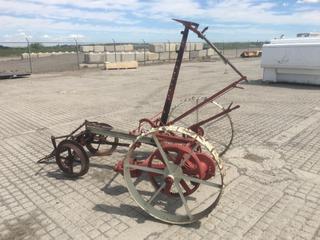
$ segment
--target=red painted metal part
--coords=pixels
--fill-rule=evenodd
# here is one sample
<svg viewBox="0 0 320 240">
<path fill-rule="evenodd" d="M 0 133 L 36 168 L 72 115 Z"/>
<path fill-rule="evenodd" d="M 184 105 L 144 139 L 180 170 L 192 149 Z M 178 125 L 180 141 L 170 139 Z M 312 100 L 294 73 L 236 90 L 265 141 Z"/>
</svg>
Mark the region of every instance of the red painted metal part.
<svg viewBox="0 0 320 240">
<path fill-rule="evenodd" d="M 184 174 L 198 178 L 203 180 L 207 180 L 215 175 L 215 163 L 213 159 L 207 154 L 200 151 L 194 151 L 192 144 L 188 143 L 183 144 L 179 143 L 166 143 L 172 141 L 171 137 L 165 141 L 165 137 L 163 135 L 162 145 L 163 149 L 167 156 L 169 161 L 181 166 L 183 173 Z M 161 155 L 159 150 L 157 149 L 146 159 L 137 161 L 131 160 L 130 163 L 145 167 L 164 170 L 167 167 Z M 151 182 L 155 187 L 156 189 L 160 187 L 156 179 L 158 177 L 164 177 L 163 181 L 166 183 L 164 188 L 163 188 L 162 192 L 170 196 L 178 196 L 178 193 L 174 192 L 172 188 L 173 183 L 173 179 L 169 176 L 163 176 L 159 174 L 153 173 L 148 173 Z M 188 184 L 185 180 L 181 180 L 180 183 L 183 189 L 183 194 L 186 196 L 191 194 L 198 189 L 199 185 L 198 183 L 192 183 L 192 182 Z M 114 170 L 117 172 L 123 174 L 123 161 L 120 161 L 115 165 Z M 132 169 L 130 172 L 132 177 L 138 177 L 142 174 L 142 170 Z"/>
<path fill-rule="evenodd" d="M 246 79 L 245 77 L 244 77 L 230 84 L 221 90 L 211 96 L 207 98 L 203 101 L 190 109 L 173 120 L 167 123 L 167 125 L 171 125 L 189 115 L 195 111 L 200 108 L 219 97 L 223 95 L 232 89 L 239 87 L 237 86 L 238 84 Z M 233 110 L 237 108 L 239 108 L 237 107 L 235 108 L 233 108 Z"/>
</svg>

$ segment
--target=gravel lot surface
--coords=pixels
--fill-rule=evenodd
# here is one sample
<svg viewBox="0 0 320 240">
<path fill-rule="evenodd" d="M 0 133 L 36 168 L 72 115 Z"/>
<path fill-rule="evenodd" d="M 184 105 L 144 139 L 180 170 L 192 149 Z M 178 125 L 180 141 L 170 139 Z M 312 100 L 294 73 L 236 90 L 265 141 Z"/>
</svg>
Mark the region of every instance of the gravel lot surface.
<svg viewBox="0 0 320 240">
<path fill-rule="evenodd" d="M 234 64 L 249 78 L 249 82 L 242 84 L 245 90 L 235 89 L 217 101 L 226 107 L 231 101 L 242 106 L 231 114 L 234 124 L 235 134 L 233 145 L 222 158 L 226 167 L 226 185 L 219 204 L 208 217 L 188 226 L 169 225 L 155 220 L 138 207 L 127 192 L 123 178 L 119 176 L 111 183 L 114 173 L 110 167 L 125 155 L 125 149 L 119 149 L 113 156 L 91 158 L 89 173 L 76 180 L 66 179 L 55 164 L 38 165 L 36 161 L 52 150 L 49 136 L 67 134 L 86 119 L 104 122 L 128 131 L 136 127 L 139 119 L 152 116 L 161 110 L 172 72 L 173 64 L 167 64 L 141 67 L 136 70 L 109 71 L 93 70 L 46 74 L 35 74 L 28 78 L 0 81 L 0 239 L 211 239 L 320 239 L 320 87 L 283 84 L 266 84 L 261 82 L 262 73 L 258 59 L 249 60 L 233 59 Z M 174 105 L 194 95 L 206 97 L 238 78 L 234 73 L 219 62 L 200 62 L 183 64 L 175 95 Z"/>
</svg>

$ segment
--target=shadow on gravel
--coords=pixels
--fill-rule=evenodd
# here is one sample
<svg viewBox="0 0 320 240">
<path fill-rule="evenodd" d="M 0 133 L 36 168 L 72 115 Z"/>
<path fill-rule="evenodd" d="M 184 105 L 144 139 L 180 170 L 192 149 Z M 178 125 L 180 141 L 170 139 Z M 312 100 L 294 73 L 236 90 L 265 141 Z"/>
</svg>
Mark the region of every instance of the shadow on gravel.
<svg viewBox="0 0 320 240">
<path fill-rule="evenodd" d="M 73 178 L 69 177 L 64 174 L 60 170 L 56 170 L 52 172 L 47 172 L 47 177 L 52 178 L 59 180 L 63 180 L 76 181 L 76 180 L 81 178 L 83 177 L 79 177 Z"/>
<path fill-rule="evenodd" d="M 297 83 L 293 83 L 275 82 L 263 82 L 262 79 L 259 79 L 255 80 L 248 80 L 248 82 L 247 83 L 243 83 L 243 85 L 252 85 L 268 87 L 285 88 L 295 89 L 310 90 L 320 90 L 320 86 L 318 85 L 307 84 Z"/>
<path fill-rule="evenodd" d="M 148 221 L 156 222 L 157 223 L 170 225 L 172 224 L 166 223 L 165 223 L 152 217 L 145 212 L 140 208 L 138 207 L 125 204 L 120 204 L 120 206 L 119 207 L 111 206 L 104 204 L 98 204 L 92 209 L 96 211 L 101 211 L 109 214 L 113 214 L 117 215 L 124 216 L 134 219 L 137 223 L 143 223 L 147 220 Z M 181 227 L 188 228 L 199 229 L 201 225 L 201 224 L 200 220 L 196 222 L 191 224 L 184 225 L 180 225 Z"/>
<path fill-rule="evenodd" d="M 140 208 L 138 207 L 125 204 L 120 204 L 120 206 L 119 207 L 111 206 L 104 204 L 97 204 L 93 209 L 93 210 L 121 216 L 125 216 L 133 219 L 138 223 L 144 223 L 146 220 L 160 223 L 160 221 L 151 217 Z"/>
</svg>

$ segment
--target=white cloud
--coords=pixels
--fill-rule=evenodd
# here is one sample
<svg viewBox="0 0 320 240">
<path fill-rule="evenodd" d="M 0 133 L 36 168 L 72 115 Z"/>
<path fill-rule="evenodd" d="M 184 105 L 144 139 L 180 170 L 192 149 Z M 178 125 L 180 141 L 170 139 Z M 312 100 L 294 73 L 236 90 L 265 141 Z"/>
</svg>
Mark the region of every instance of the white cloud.
<svg viewBox="0 0 320 240">
<path fill-rule="evenodd" d="M 82 40 L 86 37 L 85 36 L 81 34 L 69 34 L 68 37 L 69 38 L 73 39 Z"/>
<path fill-rule="evenodd" d="M 45 0 L 0 0 L 0 20 L 2 31 L 11 35 L 18 28 L 35 36 L 38 32 L 41 39 L 53 39 L 57 36 L 68 38 L 72 35 L 90 35 L 86 32 L 117 33 L 124 33 L 129 34 L 133 33 L 152 34 L 173 34 L 181 27 L 171 22 L 171 18 L 180 18 L 193 20 L 200 23 L 204 22 L 224 25 L 226 29 L 220 28 L 214 29 L 223 32 L 235 32 L 237 26 L 247 24 L 246 28 L 239 27 L 243 30 L 248 29 L 260 33 L 264 30 L 268 33 L 277 32 L 271 29 L 280 26 L 310 26 L 316 28 L 320 27 L 320 9 L 313 6 L 291 3 L 287 1 L 229 0 L 213 1 L 185 0 L 114 0 Z M 298 0 L 295 2 L 306 3 L 319 3 L 320 0 Z M 291 5 L 290 11 L 278 11 Z M 266 25 L 271 26 L 266 29 Z"/>
<path fill-rule="evenodd" d="M 298 0 L 297 3 L 320 3 L 320 0 Z"/>
</svg>

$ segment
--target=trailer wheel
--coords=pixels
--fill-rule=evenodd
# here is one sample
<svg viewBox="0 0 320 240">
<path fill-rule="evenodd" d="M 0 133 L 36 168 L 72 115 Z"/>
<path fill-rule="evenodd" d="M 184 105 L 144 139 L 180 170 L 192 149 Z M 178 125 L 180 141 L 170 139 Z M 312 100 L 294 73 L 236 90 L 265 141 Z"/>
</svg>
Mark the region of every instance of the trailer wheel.
<svg viewBox="0 0 320 240">
<path fill-rule="evenodd" d="M 116 149 L 119 142 L 119 140 L 117 137 L 113 137 L 98 135 L 94 135 L 91 140 L 87 143 L 86 144 L 87 149 L 89 150 L 91 154 L 98 156 L 104 156 L 111 155 Z"/>
<path fill-rule="evenodd" d="M 89 159 L 86 153 L 81 145 L 75 141 L 71 140 L 64 140 L 58 144 L 55 154 L 56 162 L 60 169 L 69 177 L 78 177 L 82 176 L 88 172 L 89 166 Z"/>
</svg>

